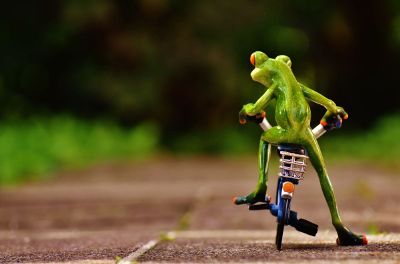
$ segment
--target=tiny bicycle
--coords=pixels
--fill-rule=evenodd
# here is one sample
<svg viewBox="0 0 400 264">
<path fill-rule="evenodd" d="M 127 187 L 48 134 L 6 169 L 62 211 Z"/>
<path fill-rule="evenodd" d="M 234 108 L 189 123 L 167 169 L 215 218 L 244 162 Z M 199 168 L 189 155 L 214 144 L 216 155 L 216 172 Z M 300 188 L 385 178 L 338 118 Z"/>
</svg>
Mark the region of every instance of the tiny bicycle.
<svg viewBox="0 0 400 264">
<path fill-rule="evenodd" d="M 308 158 L 306 149 L 303 146 L 295 144 L 279 144 L 277 147 L 278 154 L 280 157 L 280 168 L 275 199 L 275 203 L 272 203 L 270 197 L 267 196 L 264 202 L 249 205 L 249 210 L 269 210 L 271 214 L 277 218 L 277 229 L 275 243 L 278 250 L 282 250 L 282 242 L 284 227 L 287 225 L 293 226 L 296 230 L 312 236 L 316 235 L 318 231 L 318 225 L 304 219 L 298 219 L 297 212 L 291 210 L 291 204 L 295 187 L 304 177 L 306 166 L 306 161 Z M 342 118 L 338 115 L 327 120 L 327 122 L 316 126 L 312 131 L 317 139 L 326 132 L 336 128 L 340 128 L 342 123 Z M 255 116 L 247 116 L 247 120 L 254 122 L 259 124 L 261 128 L 265 131 L 272 127 L 265 117 L 265 113 Z"/>
</svg>

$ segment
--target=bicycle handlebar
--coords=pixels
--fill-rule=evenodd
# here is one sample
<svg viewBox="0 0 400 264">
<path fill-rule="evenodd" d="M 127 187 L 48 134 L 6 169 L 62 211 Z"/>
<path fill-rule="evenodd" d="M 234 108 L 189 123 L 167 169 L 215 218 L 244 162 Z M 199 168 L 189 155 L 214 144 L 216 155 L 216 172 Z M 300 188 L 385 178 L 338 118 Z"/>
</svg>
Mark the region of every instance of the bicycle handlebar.
<svg viewBox="0 0 400 264">
<path fill-rule="evenodd" d="M 342 120 L 344 120 L 338 115 L 331 117 L 325 121 L 323 122 L 321 121 L 316 127 L 312 129 L 312 131 L 314 135 L 317 139 L 327 132 L 327 131 L 331 131 L 331 130 L 340 128 L 342 124 Z M 245 119 L 240 122 L 245 125 L 246 121 L 250 121 L 259 124 L 260 127 L 265 131 L 266 131 L 271 128 L 272 128 L 272 126 L 268 121 L 266 117 L 265 112 L 263 112 L 259 114 L 254 116 L 246 116 L 246 119 Z"/>
</svg>

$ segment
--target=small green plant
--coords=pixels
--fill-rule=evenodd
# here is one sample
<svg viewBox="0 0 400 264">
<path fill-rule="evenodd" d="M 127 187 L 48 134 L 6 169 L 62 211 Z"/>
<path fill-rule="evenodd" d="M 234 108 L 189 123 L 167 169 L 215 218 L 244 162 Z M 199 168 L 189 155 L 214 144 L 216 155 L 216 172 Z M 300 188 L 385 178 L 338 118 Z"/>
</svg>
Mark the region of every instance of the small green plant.
<svg viewBox="0 0 400 264">
<path fill-rule="evenodd" d="M 175 240 L 176 236 L 174 232 L 161 232 L 159 235 L 159 237 L 160 241 L 165 242 L 169 242 Z"/>
<path fill-rule="evenodd" d="M 120 256 L 115 256 L 115 258 L 114 259 L 116 264 L 118 264 L 123 258 Z"/>
<path fill-rule="evenodd" d="M 387 232 L 382 231 L 380 227 L 375 223 L 371 222 L 372 223 L 368 223 L 367 228 L 367 232 L 372 235 L 375 235 L 384 234 Z"/>
<path fill-rule="evenodd" d="M 178 224 L 178 230 L 183 231 L 183 230 L 187 230 L 189 228 L 191 220 L 191 214 L 189 210 L 188 212 L 184 213 L 181 217 Z"/>
</svg>

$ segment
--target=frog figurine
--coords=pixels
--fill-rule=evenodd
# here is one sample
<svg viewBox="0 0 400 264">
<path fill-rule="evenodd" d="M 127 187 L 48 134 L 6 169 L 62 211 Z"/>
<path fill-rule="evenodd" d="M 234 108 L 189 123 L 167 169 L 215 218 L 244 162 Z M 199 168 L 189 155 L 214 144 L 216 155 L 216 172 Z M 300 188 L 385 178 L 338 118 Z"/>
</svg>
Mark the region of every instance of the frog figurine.
<svg viewBox="0 0 400 264">
<path fill-rule="evenodd" d="M 265 201 L 267 186 L 267 181 L 268 165 L 270 157 L 271 145 L 277 145 L 283 143 L 299 144 L 305 147 L 307 151 L 312 164 L 318 175 L 322 190 L 330 211 L 332 223 L 336 230 L 338 235 L 337 243 L 344 246 L 355 245 L 363 245 L 367 244 L 367 238 L 363 235 L 356 235 L 344 226 L 339 214 L 334 193 L 320 148 L 310 126 L 311 112 L 307 99 L 320 105 L 324 106 L 327 110 L 321 121 L 322 125 L 330 117 L 339 115 L 342 119 L 347 119 L 348 115 L 343 108 L 338 106 L 332 101 L 320 94 L 297 81 L 291 69 L 291 60 L 288 56 L 280 55 L 275 58 L 270 58 L 263 52 L 257 51 L 251 54 L 250 59 L 251 64 L 256 68 L 250 73 L 253 80 L 260 83 L 267 88 L 265 92 L 255 103 L 245 104 L 239 113 L 239 120 L 242 124 L 246 122 L 246 116 L 253 116 L 258 115 L 263 112 L 267 105 L 272 99 L 276 99 L 275 117 L 277 125 L 262 133 L 259 145 L 258 164 L 259 179 L 255 191 L 246 196 L 234 197 L 234 204 L 252 204 Z"/>
</svg>

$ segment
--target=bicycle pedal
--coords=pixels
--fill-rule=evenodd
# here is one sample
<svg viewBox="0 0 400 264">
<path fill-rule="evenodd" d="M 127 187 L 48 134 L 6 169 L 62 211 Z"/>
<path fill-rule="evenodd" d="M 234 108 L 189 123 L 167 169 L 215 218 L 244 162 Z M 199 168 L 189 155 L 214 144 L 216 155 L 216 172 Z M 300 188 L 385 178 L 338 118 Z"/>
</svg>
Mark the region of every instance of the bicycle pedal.
<svg viewBox="0 0 400 264">
<path fill-rule="evenodd" d="M 262 204 L 257 204 L 249 205 L 249 208 L 247 209 L 252 210 L 268 210 L 269 208 L 269 204 L 265 203 L 260 203 Z"/>
<path fill-rule="evenodd" d="M 303 219 L 299 219 L 294 227 L 295 227 L 295 229 L 299 231 L 309 235 L 314 236 L 317 234 L 318 230 L 318 225 L 315 224 L 307 220 Z"/>
</svg>

